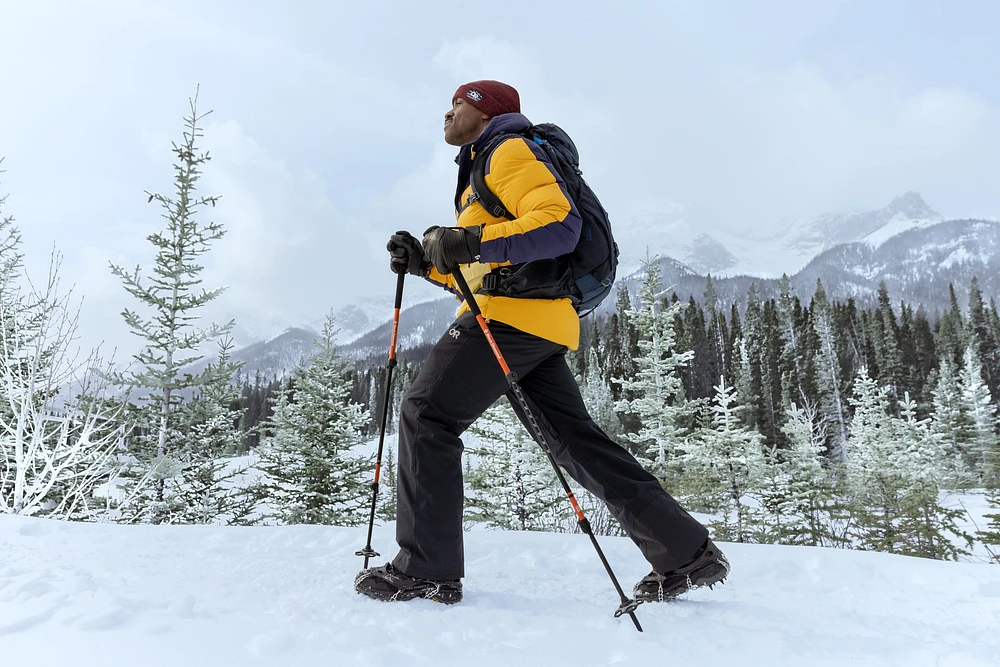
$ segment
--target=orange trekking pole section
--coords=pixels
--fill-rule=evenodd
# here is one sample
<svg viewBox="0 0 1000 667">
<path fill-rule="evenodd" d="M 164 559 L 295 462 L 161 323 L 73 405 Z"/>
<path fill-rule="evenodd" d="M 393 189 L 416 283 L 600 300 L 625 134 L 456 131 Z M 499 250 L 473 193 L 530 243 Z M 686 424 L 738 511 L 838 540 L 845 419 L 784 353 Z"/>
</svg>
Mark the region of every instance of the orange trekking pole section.
<svg viewBox="0 0 1000 667">
<path fill-rule="evenodd" d="M 514 394 L 533 431 L 532 435 L 546 454 L 571 503 L 582 532 L 588 535 L 599 557 L 621 598 L 621 603 L 613 615 L 617 618 L 627 613 L 640 633 L 642 628 L 634 612 L 640 603 L 626 596 L 596 538 L 593 531 L 563 473 L 552 454 L 543 430 L 533 413 L 517 382 L 517 374 L 511 371 L 500 350 L 482 314 L 466 280 L 459 269 L 454 269 L 452 274 L 465 300 L 480 326 L 508 382 L 510 389 Z"/>
<path fill-rule="evenodd" d="M 405 273 L 398 273 L 397 278 L 389 355 L 386 368 L 385 391 L 382 408 L 379 441 L 377 450 L 374 477 L 372 485 L 372 497 L 366 545 L 364 549 L 357 551 L 355 555 L 364 557 L 364 568 L 368 568 L 370 558 L 381 556 L 378 552 L 374 551 L 371 544 L 380 478 L 383 451 L 389 405 L 391 397 L 391 385 L 393 370 L 397 364 L 396 355 L 397 336 Z"/>
</svg>

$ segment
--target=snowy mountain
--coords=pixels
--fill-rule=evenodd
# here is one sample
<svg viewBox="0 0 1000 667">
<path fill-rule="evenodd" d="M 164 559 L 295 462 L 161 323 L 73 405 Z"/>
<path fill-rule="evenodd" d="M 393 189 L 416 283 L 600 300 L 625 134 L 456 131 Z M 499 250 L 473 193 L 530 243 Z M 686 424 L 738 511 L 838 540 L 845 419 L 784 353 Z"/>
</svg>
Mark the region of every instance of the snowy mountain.
<svg viewBox="0 0 1000 667">
<path fill-rule="evenodd" d="M 231 355 L 232 360 L 243 364 L 241 375 L 252 378 L 258 372 L 264 377 L 287 376 L 317 350 L 314 344 L 320 334 L 310 328 L 292 327 L 275 337 L 236 349 Z M 336 314 L 335 323 L 341 324 L 340 316 L 354 317 L 350 324 L 342 327 L 337 339 L 338 353 L 358 359 L 370 357 L 383 360 L 388 354 L 391 332 L 392 298 L 387 308 L 374 307 L 367 313 L 360 306 L 356 308 L 347 307 Z M 406 298 L 400 317 L 400 327 L 397 344 L 400 355 L 436 340 L 454 320 L 459 304 L 452 296 L 407 305 Z M 200 372 L 208 363 L 216 360 L 216 355 L 210 355 L 185 370 L 192 373 Z M 344 335 L 344 329 L 353 331 L 354 335 Z"/>
<path fill-rule="evenodd" d="M 903 300 L 912 305 L 922 304 L 929 313 L 949 308 L 949 284 L 953 285 L 960 304 L 967 304 L 969 283 L 976 276 L 985 300 L 1000 298 L 1000 223 L 980 220 L 951 220 L 928 226 L 918 225 L 877 245 L 865 240 L 833 247 L 815 258 L 799 271 L 788 276 L 792 292 L 807 304 L 816 290 L 816 280 L 821 279 L 829 298 L 840 300 L 853 298 L 861 305 L 874 303 L 880 283 L 884 281 L 894 305 Z M 779 279 L 743 275 L 718 277 L 713 273 L 713 286 L 721 304 L 739 303 L 744 307 L 749 286 L 754 284 L 762 299 L 775 298 L 779 295 Z M 680 299 L 686 301 L 691 297 L 702 301 L 707 277 L 666 256 L 658 261 L 664 286 L 673 286 Z M 619 279 L 635 297 L 639 273 Z M 607 311 L 615 306 L 607 300 L 600 309 Z"/>
<path fill-rule="evenodd" d="M 835 246 L 859 241 L 863 241 L 876 247 L 892 236 L 911 229 L 920 228 L 942 221 L 942 216 L 928 206 L 918 193 L 910 191 L 895 199 L 885 208 L 874 211 L 824 215 L 817 218 L 803 228 L 795 229 L 784 239 L 783 248 L 810 259 Z"/>
<path fill-rule="evenodd" d="M 615 225 L 616 238 L 622 250 L 622 263 L 626 274 L 636 270 L 648 247 L 650 253 L 673 257 L 699 273 L 720 276 L 748 275 L 777 278 L 783 273 L 792 274 L 800 270 L 816 256 L 837 245 L 862 241 L 877 246 L 893 236 L 908 230 L 924 228 L 943 220 L 942 216 L 935 211 L 915 192 L 906 192 L 879 210 L 824 215 L 784 226 L 778 233 L 762 234 L 751 231 L 718 229 L 706 234 L 703 227 L 686 222 L 680 205 L 672 203 L 651 205 Z"/>
<path fill-rule="evenodd" d="M 671 603 L 641 605 L 636 614 L 645 632 L 638 634 L 629 620 L 612 617 L 619 600 L 588 539 L 584 535 L 474 530 L 466 533 L 465 599 L 452 607 L 421 600 L 403 603 L 376 602 L 353 592 L 353 579 L 363 562 L 353 553 L 365 543 L 364 529 L 323 526 L 248 527 L 123 525 L 66 522 L 0 515 L 0 652 L 6 665 L 97 667 L 208 665 L 260 666 L 325 665 L 368 667 L 471 665 L 478 667 L 632 665 L 875 667 L 994 667 L 1000 663 L 1000 567 L 977 563 L 955 563 L 840 549 L 721 543 L 734 568 L 725 585 L 693 591 Z M 616 575 L 627 590 L 650 569 L 629 539 L 601 537 L 600 542 Z M 394 554 L 394 526 L 377 526 L 372 545 L 384 554 Z"/>
<path fill-rule="evenodd" d="M 694 271 L 705 274 L 719 274 L 739 264 L 740 260 L 734 255 L 721 243 L 707 234 L 703 234 L 693 240 L 691 244 L 682 248 L 683 256 L 682 261 Z"/>
<path fill-rule="evenodd" d="M 401 311 L 397 345 L 401 354 L 435 341 L 444 334 L 450 324 L 454 321 L 460 304 L 455 297 L 449 295 L 444 297 L 407 306 L 404 299 L 404 307 Z M 349 343 L 338 347 L 342 353 L 357 358 L 374 357 L 380 359 L 386 358 L 389 350 L 392 324 L 390 318 L 384 318 L 381 324 L 362 336 Z"/>
<path fill-rule="evenodd" d="M 244 376 L 252 378 L 257 371 L 264 377 L 288 375 L 308 357 L 316 352 L 315 343 L 319 336 L 317 332 L 307 329 L 292 327 L 276 337 L 241 348 L 233 352 L 232 360 L 243 364 L 241 372 Z"/>
<path fill-rule="evenodd" d="M 864 299 L 883 280 L 895 302 L 902 298 L 911 303 L 921 303 L 931 311 L 948 308 L 948 285 L 953 284 L 961 304 L 967 304 L 968 285 L 973 277 L 977 277 L 985 299 L 1000 297 L 1000 223 L 990 221 L 954 220 L 925 227 L 916 227 L 874 245 L 867 240 L 835 247 L 821 254 L 794 277 L 796 285 L 806 288 L 821 279 L 828 290 L 844 298 L 852 296 Z"/>
</svg>

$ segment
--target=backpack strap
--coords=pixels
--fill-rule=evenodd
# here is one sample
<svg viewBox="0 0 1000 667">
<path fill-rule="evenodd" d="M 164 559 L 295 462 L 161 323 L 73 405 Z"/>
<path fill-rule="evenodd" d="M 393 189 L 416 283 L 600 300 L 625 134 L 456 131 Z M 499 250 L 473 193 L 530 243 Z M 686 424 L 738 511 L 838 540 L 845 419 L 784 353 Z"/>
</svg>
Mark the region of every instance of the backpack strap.
<svg viewBox="0 0 1000 667">
<path fill-rule="evenodd" d="M 486 168 L 493 152 L 505 140 L 516 137 L 525 138 L 520 134 L 507 133 L 499 135 L 490 141 L 474 158 L 471 177 L 471 184 L 473 196 L 473 201 L 479 201 L 483 208 L 494 217 L 514 220 L 516 216 L 511 213 L 496 194 L 491 191 L 486 183 Z"/>
</svg>

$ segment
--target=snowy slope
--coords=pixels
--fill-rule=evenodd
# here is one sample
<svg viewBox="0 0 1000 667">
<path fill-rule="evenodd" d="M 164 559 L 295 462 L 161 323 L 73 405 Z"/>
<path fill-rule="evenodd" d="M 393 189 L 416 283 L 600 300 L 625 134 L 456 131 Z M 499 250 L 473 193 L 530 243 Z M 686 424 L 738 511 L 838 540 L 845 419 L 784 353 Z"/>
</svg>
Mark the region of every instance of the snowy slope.
<svg viewBox="0 0 1000 667">
<path fill-rule="evenodd" d="M 351 582 L 362 561 L 352 553 L 364 544 L 363 529 L 309 526 L 237 528 L 75 524 L 2 515 L 0 519 L 0 664 L 11 665 L 94 667 L 208 665 L 450 666 L 569 665 L 825 666 L 994 667 L 1000 663 L 1000 567 L 967 563 L 948 563 L 881 554 L 799 547 L 723 545 L 734 566 L 728 583 L 715 591 L 699 590 L 674 603 L 642 606 L 638 613 L 646 631 L 639 635 L 628 621 L 611 617 L 617 598 L 585 535 L 473 531 L 467 534 L 466 600 L 452 608 L 425 601 L 378 603 L 354 594 Z M 648 570 L 634 546 L 625 539 L 601 539 L 613 567 L 628 586 Z M 384 553 L 393 553 L 392 527 L 378 527 L 373 545 Z"/>
</svg>

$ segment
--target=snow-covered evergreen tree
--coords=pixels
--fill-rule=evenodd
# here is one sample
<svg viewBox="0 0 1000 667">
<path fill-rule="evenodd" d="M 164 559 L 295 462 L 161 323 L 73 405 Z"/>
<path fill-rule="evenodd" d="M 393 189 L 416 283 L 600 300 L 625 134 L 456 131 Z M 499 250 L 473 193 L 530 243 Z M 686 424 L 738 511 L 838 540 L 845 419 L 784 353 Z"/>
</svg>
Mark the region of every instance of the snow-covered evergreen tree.
<svg viewBox="0 0 1000 667">
<path fill-rule="evenodd" d="M 183 404 L 175 416 L 176 428 L 181 435 L 175 457 L 183 464 L 182 474 L 166 480 L 171 487 L 167 494 L 176 499 L 175 509 L 167 521 L 174 523 L 243 523 L 254 506 L 235 485 L 235 480 L 245 472 L 245 467 L 230 465 L 230 459 L 240 448 L 243 435 L 238 426 L 242 412 L 239 403 L 239 391 L 230 381 L 241 365 L 230 361 L 232 342 L 228 338 L 220 343 L 218 360 L 208 365 L 202 374 L 203 388 L 199 394 Z"/>
<path fill-rule="evenodd" d="M 471 492 L 466 516 L 471 520 L 484 522 L 491 527 L 509 530 L 553 530 L 559 527 L 569 506 L 547 456 L 520 422 L 506 398 L 501 398 L 468 429 L 480 440 L 481 445 L 469 449 L 478 462 L 470 470 L 466 480 Z"/>
<path fill-rule="evenodd" d="M 755 420 L 752 414 L 748 416 L 746 406 L 752 405 L 752 398 L 754 394 L 753 379 L 753 372 L 748 345 L 744 336 L 740 336 L 733 341 L 733 370 L 732 377 L 736 398 L 744 408 L 741 415 L 744 425 L 749 426 L 754 425 Z"/>
<path fill-rule="evenodd" d="M 901 497 L 907 481 L 902 475 L 899 463 L 901 449 L 898 445 L 893 422 L 887 411 L 889 388 L 880 387 L 868 374 L 866 367 L 861 367 L 854 384 L 854 396 L 852 400 L 855 412 L 846 446 L 847 456 L 847 468 L 852 496 L 853 534 L 859 548 L 891 552 L 898 552 L 903 540 L 895 520 L 901 513 Z"/>
<path fill-rule="evenodd" d="M 929 420 L 916 420 L 916 404 L 905 394 L 901 406 L 904 417 L 897 419 L 888 414 L 888 387 L 879 387 L 876 381 L 868 376 L 866 367 L 862 367 L 855 382 L 855 414 L 848 443 L 848 461 L 847 468 L 852 499 L 852 534 L 859 548 L 937 558 L 955 558 L 963 551 L 950 540 L 952 536 L 967 537 L 957 527 L 955 512 L 942 507 L 938 500 L 938 480 L 941 476 L 943 452 L 939 435 L 934 433 Z"/>
<path fill-rule="evenodd" d="M 388 448 L 385 454 L 382 470 L 380 474 L 379 489 L 376 511 L 378 518 L 384 521 L 395 521 L 397 509 L 397 472 L 393 448 Z"/>
<path fill-rule="evenodd" d="M 582 382 L 581 393 L 585 404 L 592 418 L 611 439 L 617 440 L 622 433 L 622 426 L 614 407 L 614 402 L 611 390 L 605 379 L 605 372 L 599 361 L 596 350 L 592 347 L 588 350 L 587 361 L 587 373 Z"/>
<path fill-rule="evenodd" d="M 962 392 L 954 365 L 949 356 L 944 356 L 940 360 L 936 381 L 932 393 L 932 418 L 933 430 L 941 439 L 945 460 L 944 466 L 949 486 L 957 488 L 974 484 L 974 471 L 970 466 L 971 456 L 967 456 L 965 449 L 968 430 L 968 416 L 962 408 Z"/>
<path fill-rule="evenodd" d="M 983 515 L 988 522 L 983 528 L 977 531 L 976 537 L 987 549 L 991 562 L 1000 564 L 1000 485 L 987 490 L 986 500 L 993 512 Z"/>
<path fill-rule="evenodd" d="M 331 313 L 327 318 L 321 335 L 315 342 L 318 351 L 292 373 L 292 392 L 284 391 L 276 404 L 270 427 L 274 434 L 260 450 L 259 468 L 264 473 L 263 480 L 257 487 L 260 496 L 271 510 L 270 517 L 287 524 L 306 524 L 359 525 L 368 519 L 370 476 L 374 466 L 374 456 L 357 453 L 356 448 L 365 444 L 364 434 L 370 414 L 350 399 L 351 384 L 343 361 L 337 351 L 335 342 L 337 330 Z"/>
<path fill-rule="evenodd" d="M 624 398 L 615 403 L 615 409 L 623 414 L 637 416 L 641 425 L 638 431 L 626 435 L 641 446 L 638 457 L 667 487 L 672 487 L 679 474 L 675 460 L 675 450 L 686 433 L 682 422 L 694 407 L 686 401 L 679 371 L 693 358 L 693 351 L 680 351 L 676 349 L 674 319 L 682 309 L 679 301 L 663 308 L 659 265 L 647 255 L 644 265 L 644 273 L 638 296 L 638 306 L 626 311 L 628 322 L 637 332 L 639 353 L 633 360 L 638 370 L 633 378 L 617 377 L 613 379 L 631 398 Z"/>
<path fill-rule="evenodd" d="M 138 368 L 131 372 L 127 382 L 146 396 L 131 414 L 138 427 L 138 435 L 130 439 L 129 448 L 133 456 L 132 485 L 127 494 L 135 500 L 125 511 L 126 520 L 160 523 L 182 510 L 183 501 L 169 494 L 168 487 L 179 488 L 183 483 L 184 465 L 177 456 L 186 445 L 183 432 L 176 427 L 175 418 L 183 403 L 182 392 L 198 390 L 203 385 L 204 377 L 182 372 L 183 367 L 202 359 L 201 346 L 224 336 L 233 324 L 196 328 L 197 312 L 219 296 L 226 288 L 205 289 L 202 285 L 200 259 L 225 232 L 220 223 L 202 224 L 198 219 L 200 210 L 216 204 L 218 197 L 196 195 L 202 166 L 210 160 L 208 153 L 201 152 L 197 145 L 202 133 L 199 123 L 208 114 L 198 114 L 197 95 L 190 102 L 190 114 L 186 117 L 182 143 L 173 145 L 175 192 L 174 197 L 149 192 L 149 201 L 160 203 L 167 227 L 146 237 L 156 249 L 152 275 L 144 278 L 138 265 L 133 272 L 111 263 L 111 271 L 121 279 L 125 289 L 149 315 L 130 309 L 123 310 L 125 322 L 145 343 L 135 358 Z M 136 491 L 135 480 L 151 476 L 155 479 L 149 490 Z"/>
<path fill-rule="evenodd" d="M 949 560 L 956 560 L 967 551 L 957 545 L 955 538 L 962 538 L 967 546 L 971 546 L 971 537 L 959 528 L 958 522 L 964 518 L 965 510 L 945 507 L 940 502 L 940 497 L 944 452 L 939 436 L 933 432 L 930 418 L 917 419 L 915 403 L 906 392 L 900 404 L 901 418 L 897 420 L 900 445 L 903 449 L 902 460 L 908 480 L 899 521 L 905 540 L 901 553 L 910 555 Z"/>
<path fill-rule="evenodd" d="M 764 541 L 815 546 L 832 546 L 839 541 L 831 530 L 832 519 L 838 510 L 831 474 L 825 469 L 823 453 L 827 437 L 824 422 L 816 406 L 810 404 L 800 407 L 793 402 L 788 409 L 783 430 L 788 439 L 789 447 L 786 451 L 773 448 L 766 452 L 765 482 L 758 491 L 765 514 L 764 521 L 765 534 L 771 538 Z"/>
<path fill-rule="evenodd" d="M 982 378 L 982 365 L 972 345 L 967 345 L 963 355 L 961 368 L 956 369 L 948 356 L 941 358 L 937 381 L 932 393 L 934 430 L 941 436 L 949 465 L 947 471 L 950 484 L 955 487 L 981 486 L 992 473 L 990 460 L 1000 446 L 1000 442 L 996 430 L 996 409 L 988 388 Z"/>
<path fill-rule="evenodd" d="M 716 394 L 710 406 L 711 426 L 703 429 L 684 442 L 683 462 L 687 473 L 697 481 L 693 486 L 700 505 L 717 510 L 722 517 L 712 523 L 717 539 L 742 542 L 748 542 L 759 520 L 759 514 L 749 500 L 750 491 L 760 488 L 761 477 L 764 472 L 763 435 L 744 426 L 738 416 L 742 407 L 737 405 L 735 388 L 726 385 L 724 376 L 715 387 Z"/>
<path fill-rule="evenodd" d="M 968 443 L 966 449 L 970 458 L 969 466 L 977 472 L 977 477 L 981 482 L 991 475 L 990 466 L 992 456 L 1000 444 L 996 429 L 997 425 L 996 410 L 990 391 L 982 377 L 982 362 L 971 344 L 965 350 L 963 367 L 959 375 L 962 408 L 965 413 L 968 426 Z"/>
</svg>

